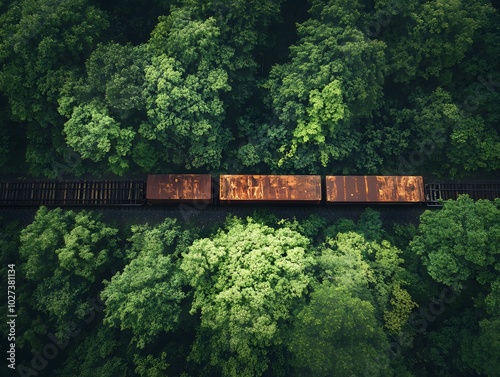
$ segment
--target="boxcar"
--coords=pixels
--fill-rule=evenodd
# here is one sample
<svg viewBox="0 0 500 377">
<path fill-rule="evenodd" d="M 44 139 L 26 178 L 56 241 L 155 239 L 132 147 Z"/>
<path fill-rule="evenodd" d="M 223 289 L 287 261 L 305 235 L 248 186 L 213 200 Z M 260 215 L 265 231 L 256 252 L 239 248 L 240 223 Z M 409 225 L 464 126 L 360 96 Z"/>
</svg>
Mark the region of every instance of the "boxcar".
<svg viewBox="0 0 500 377">
<path fill-rule="evenodd" d="M 187 203 L 195 201 L 212 201 L 213 197 L 212 192 L 212 179 L 210 174 L 166 174 L 162 175 L 148 175 L 147 179 L 146 198 L 149 204 L 164 204 Z"/>
<path fill-rule="evenodd" d="M 321 201 L 321 177 L 318 175 L 220 175 L 220 191 L 219 198 L 221 203 L 227 204 L 236 202 L 241 203 L 320 203 Z"/>
<path fill-rule="evenodd" d="M 416 203 L 425 201 L 423 177 L 419 176 L 326 176 L 326 199 L 327 203 Z"/>
</svg>

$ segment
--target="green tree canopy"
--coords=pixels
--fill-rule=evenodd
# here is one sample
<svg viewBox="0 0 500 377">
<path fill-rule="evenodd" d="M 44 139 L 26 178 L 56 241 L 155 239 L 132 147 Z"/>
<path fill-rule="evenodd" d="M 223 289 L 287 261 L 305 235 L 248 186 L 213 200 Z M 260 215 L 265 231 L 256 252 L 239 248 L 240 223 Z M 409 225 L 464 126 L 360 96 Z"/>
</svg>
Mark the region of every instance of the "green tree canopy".
<svg viewBox="0 0 500 377">
<path fill-rule="evenodd" d="M 91 290 L 97 288 L 104 273 L 121 254 L 118 246 L 117 229 L 108 226 L 89 212 L 84 211 L 78 212 L 56 209 L 51 211 L 41 206 L 32 224 L 23 229 L 20 236 L 21 242 L 20 255 L 23 260 L 22 272 L 33 289 L 29 297 L 22 297 L 22 301 L 38 311 L 38 315 L 45 319 L 45 331 L 54 326 L 61 337 L 67 329 L 68 324 L 84 317 L 90 308 L 88 301 Z"/>
<path fill-rule="evenodd" d="M 401 251 L 385 240 L 368 242 L 361 234 L 352 232 L 338 234 L 334 239 L 328 239 L 317 259 L 320 280 L 331 283 L 338 287 L 348 289 L 353 295 L 369 302 L 375 307 L 377 320 L 391 333 L 397 333 L 403 329 L 407 322 L 411 312 L 416 305 L 407 291 L 404 287 L 407 283 L 402 265 Z"/>
<path fill-rule="evenodd" d="M 139 227 L 133 228 L 134 234 L 129 240 L 132 244 L 130 253 L 135 256 L 122 272 L 118 272 L 110 281 L 105 281 L 105 288 L 101 295 L 106 304 L 105 315 L 105 323 L 119 327 L 123 330 L 130 329 L 139 348 L 143 348 L 160 333 L 175 330 L 178 324 L 181 310 L 180 303 L 185 296 L 183 289 L 183 274 L 178 268 L 174 252 L 177 243 L 189 235 L 182 232 L 175 220 L 167 219 L 164 223 L 152 229 L 146 229 Z"/>
<path fill-rule="evenodd" d="M 482 200 L 475 202 L 467 196 L 460 196 L 457 201 L 446 201 L 442 210 L 424 212 L 421 217 L 418 233 L 410 245 L 412 251 L 420 255 L 423 263 L 433 280 L 453 287 L 455 296 L 459 296 L 459 302 L 454 304 L 458 308 L 446 314 L 451 318 L 429 335 L 428 344 L 432 345 L 434 352 L 426 352 L 437 366 L 444 359 L 453 359 L 453 367 L 460 371 L 475 369 L 479 374 L 496 375 L 499 367 L 498 359 L 492 355 L 499 353 L 498 325 L 500 316 L 500 265 L 499 260 L 500 248 L 500 200 L 493 202 Z M 460 338 L 451 343 L 447 340 L 450 334 L 461 334 Z M 462 319 L 465 311 L 468 319 Z"/>
<path fill-rule="evenodd" d="M 358 297 L 346 287 L 339 287 L 329 283 L 325 283 L 317 286 L 311 296 L 311 301 L 300 311 L 295 320 L 295 325 L 290 333 L 289 347 L 296 358 L 295 362 L 300 375 L 308 375 L 316 377 L 339 376 L 390 376 L 388 353 L 384 351 L 389 347 L 387 339 L 375 316 L 375 309 L 371 303 Z"/>
<path fill-rule="evenodd" d="M 201 312 L 201 327 L 191 357 L 198 362 L 205 361 L 221 369 L 224 376 L 261 376 L 269 366 L 267 348 L 279 345 L 283 340 L 283 327 L 290 318 L 291 311 L 304 294 L 310 281 L 306 271 L 312 260 L 307 256 L 308 240 L 298 233 L 287 228 L 274 229 L 261 224 L 235 219 L 229 223 L 227 231 L 221 231 L 211 238 L 197 239 L 184 255 L 181 267 L 193 289 L 192 313 Z"/>
<path fill-rule="evenodd" d="M 497 199 L 495 203 L 485 200 L 475 202 L 467 196 L 461 196 L 455 201 L 447 201 L 441 211 L 426 211 L 421 217 L 421 222 L 419 226 L 419 233 L 414 239 L 411 244 L 413 251 L 419 254 L 431 277 L 438 282 L 459 288 L 467 282 L 477 281 L 481 285 L 489 285 L 498 277 L 500 252 L 500 204 Z"/>
<path fill-rule="evenodd" d="M 220 94 L 231 90 L 228 81 L 228 75 L 224 67 L 226 57 L 223 46 L 219 47 L 219 39 L 220 33 L 213 17 L 203 21 L 190 20 L 188 12 L 176 9 L 168 18 L 162 18 L 152 34 L 150 45 L 153 54 L 152 63 L 145 68 L 145 86 L 143 94 L 148 120 L 142 123 L 139 132 L 145 139 L 159 143 L 158 153 L 164 161 L 172 162 L 179 166 L 189 169 L 202 167 L 214 169 L 219 168 L 223 151 L 230 138 L 230 132 L 222 127 L 225 116 L 225 106 Z"/>
<path fill-rule="evenodd" d="M 288 135 L 286 144 L 280 146 L 281 157 L 280 166 L 286 159 L 293 159 L 292 166 L 298 168 L 316 169 L 329 163 L 341 161 L 359 148 L 360 134 L 363 130 L 360 126 L 360 120 L 370 116 L 381 104 L 384 73 L 386 69 L 384 52 L 385 44 L 380 41 L 366 39 L 361 29 L 362 22 L 360 10 L 362 6 L 359 1 L 348 3 L 342 1 L 332 0 L 327 5 L 316 3 L 311 10 L 312 18 L 298 26 L 299 42 L 291 48 L 290 62 L 273 68 L 266 86 L 269 88 L 273 107 L 281 123 L 285 125 Z"/>
<path fill-rule="evenodd" d="M 84 0 L 44 1 L 24 0 L 12 2 L 4 19 L 6 23 L 1 25 L 0 62 L 3 66 L 0 72 L 0 89 L 8 98 L 14 118 L 26 123 L 27 150 L 26 155 L 32 174 L 54 176 L 52 163 L 59 160 L 65 146 L 62 136 L 63 119 L 57 112 L 57 100 L 69 73 L 80 70 L 86 58 L 91 52 L 108 26 L 108 22 L 104 13 Z"/>
</svg>

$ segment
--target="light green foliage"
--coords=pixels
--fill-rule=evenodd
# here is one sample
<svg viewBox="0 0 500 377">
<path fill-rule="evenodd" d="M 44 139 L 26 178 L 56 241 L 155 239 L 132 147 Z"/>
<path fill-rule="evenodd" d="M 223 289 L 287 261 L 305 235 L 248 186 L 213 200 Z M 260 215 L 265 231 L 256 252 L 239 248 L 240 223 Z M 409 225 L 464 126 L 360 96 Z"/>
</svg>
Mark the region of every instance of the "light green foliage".
<svg viewBox="0 0 500 377">
<path fill-rule="evenodd" d="M 82 77 L 73 76 L 66 82 L 59 100 L 59 112 L 68 119 L 64 125 L 64 131 L 67 144 L 73 148 L 83 159 L 87 159 L 97 162 L 104 161 L 115 174 L 124 174 L 130 166 L 129 161 L 133 141 L 139 128 L 140 121 L 145 117 L 145 106 L 142 93 L 145 77 L 144 68 L 150 61 L 149 54 L 146 46 L 122 46 L 112 43 L 105 45 L 99 45 L 86 62 L 86 75 Z M 138 163 L 144 165 L 139 157 Z"/>
<path fill-rule="evenodd" d="M 401 288 L 399 282 L 396 282 L 392 288 L 391 297 L 390 299 L 391 309 L 384 311 L 384 326 L 390 333 L 395 334 L 400 333 L 407 323 L 409 318 L 409 316 L 413 309 L 418 306 L 412 299 L 411 295 L 409 294 L 407 290 Z"/>
<path fill-rule="evenodd" d="M 458 200 L 445 202 L 444 208 L 437 212 L 426 211 L 421 217 L 418 234 L 411 243 L 412 250 L 422 256 L 422 260 L 432 278 L 437 281 L 455 287 L 459 287 L 469 280 L 475 280 L 481 284 L 491 284 L 492 280 L 499 274 L 493 271 L 498 270 L 500 250 L 500 203 L 482 200 L 475 202 L 467 196 L 460 196 Z"/>
<path fill-rule="evenodd" d="M 143 94 L 149 119 L 140 126 L 140 133 L 145 139 L 158 141 L 162 146 L 160 154 L 164 160 L 173 162 L 188 169 L 200 167 L 219 168 L 222 153 L 230 138 L 230 133 L 222 127 L 222 123 L 225 117 L 225 107 L 220 95 L 230 90 L 227 71 L 219 66 L 224 64 L 224 50 L 219 48 L 219 32 L 213 18 L 203 21 L 189 21 L 189 14 L 184 11 L 177 10 L 168 17 L 161 20 L 151 37 L 151 49 L 154 55 L 152 63 L 145 68 L 145 88 Z"/>
<path fill-rule="evenodd" d="M 375 314 L 375 309 L 371 303 L 358 297 L 346 287 L 339 287 L 329 283 L 325 283 L 317 286 L 311 296 L 311 300 L 296 317 L 294 326 L 290 334 L 289 347 L 295 357 L 298 370 L 304 375 L 323 377 L 330 376 L 390 376 L 389 361 L 385 351 L 388 347 L 388 343 L 382 329 L 377 322 Z"/>
<path fill-rule="evenodd" d="M 144 377 L 162 377 L 166 376 L 165 372 L 169 365 L 166 361 L 166 353 L 163 352 L 160 356 L 160 358 L 156 358 L 151 355 L 147 355 L 146 357 L 142 357 L 139 355 L 134 355 L 134 363 L 136 366 L 135 371 L 139 376 Z"/>
<path fill-rule="evenodd" d="M 105 315 L 105 323 L 119 327 L 123 330 L 130 329 L 134 335 L 134 340 L 139 348 L 143 348 L 155 338 L 159 333 L 175 330 L 178 324 L 181 310 L 180 303 L 185 296 L 182 290 L 183 282 L 183 275 L 177 265 L 174 253 L 177 242 L 182 242 L 185 237 L 175 220 L 167 219 L 164 223 L 152 229 L 134 228 L 134 234 L 130 240 L 132 244 L 131 249 L 128 255 L 133 258 L 125 268 L 123 272 L 119 272 L 109 281 L 104 281 L 105 287 L 101 295 L 106 304 Z"/>
<path fill-rule="evenodd" d="M 136 133 L 131 128 L 120 128 L 119 123 L 109 116 L 108 111 L 104 108 L 98 105 L 92 104 L 78 106 L 74 108 L 70 119 L 65 123 L 64 130 L 68 145 L 78 152 L 82 158 L 100 162 L 107 155 L 112 152 L 108 159 L 111 170 L 121 175 L 127 169 L 128 165 L 125 161 L 120 161 L 123 157 L 130 153 L 131 143 Z"/>
<path fill-rule="evenodd" d="M 348 7 L 356 9 L 352 14 L 337 1 L 333 0 L 322 8 L 317 3 L 312 10 L 313 18 L 298 26 L 299 42 L 291 48 L 291 62 L 273 68 L 266 86 L 270 91 L 273 107 L 282 123 L 286 126 L 289 133 L 287 143 L 281 146 L 280 151 L 283 155 L 279 165 L 291 158 L 300 159 L 302 152 L 298 150 L 305 148 L 317 150 L 315 158 L 310 163 L 325 166 L 330 162 L 343 160 L 357 149 L 360 136 L 356 128 L 360 119 L 371 115 L 381 104 L 382 88 L 385 66 L 384 59 L 384 42 L 366 39 L 358 27 L 360 24 L 359 1 Z M 291 166 L 299 166 L 298 160 Z"/>
<path fill-rule="evenodd" d="M 323 281 L 329 281 L 333 283 L 337 286 L 346 287 L 358 296 L 368 299 L 371 294 L 368 290 L 370 284 L 375 283 L 375 277 L 370 265 L 363 255 L 364 249 L 369 246 L 361 235 L 352 232 L 340 233 L 335 238 L 327 241 L 328 247 L 324 248 L 317 260 L 321 272 L 320 275 Z"/>
<path fill-rule="evenodd" d="M 372 303 L 376 309 L 376 315 L 378 320 L 385 323 L 386 328 L 393 332 L 398 332 L 406 323 L 412 310 L 416 305 L 412 300 L 406 289 L 401 287 L 405 284 L 404 277 L 403 260 L 400 256 L 401 251 L 385 240 L 368 242 L 361 234 L 349 232 L 338 234 L 335 239 L 329 239 L 317 260 L 320 271 L 320 277 L 322 281 L 328 281 L 339 287 L 344 287 L 357 296 Z"/>
<path fill-rule="evenodd" d="M 99 282 L 95 279 L 102 274 L 120 254 L 117 248 L 117 235 L 118 230 L 107 226 L 88 212 L 82 211 L 78 213 L 58 209 L 50 211 L 43 206 L 37 213 L 32 224 L 22 230 L 20 237 L 21 241 L 20 256 L 25 261 L 21 267 L 24 275 L 34 288 L 29 297 L 24 298 L 29 305 L 41 312 L 45 313 L 48 324 L 55 326 L 59 336 L 67 329 L 68 323 L 84 317 L 89 307 L 86 301 L 90 295 L 90 290 Z"/>
<path fill-rule="evenodd" d="M 234 219 L 230 224 L 227 231 L 221 231 L 211 239 L 200 239 L 195 241 L 185 254 L 181 267 L 185 272 L 188 280 L 194 291 L 191 313 L 201 313 L 201 331 L 195 344 L 191 357 L 198 362 L 205 360 L 222 369 L 223 376 L 260 376 L 268 367 L 267 348 L 280 344 L 283 338 L 282 327 L 290 317 L 290 313 L 294 305 L 305 293 L 310 280 L 305 271 L 312 262 L 306 253 L 309 243 L 307 239 L 298 233 L 287 228 L 274 229 L 261 224 Z M 208 343 L 201 343 L 205 336 Z"/>
</svg>

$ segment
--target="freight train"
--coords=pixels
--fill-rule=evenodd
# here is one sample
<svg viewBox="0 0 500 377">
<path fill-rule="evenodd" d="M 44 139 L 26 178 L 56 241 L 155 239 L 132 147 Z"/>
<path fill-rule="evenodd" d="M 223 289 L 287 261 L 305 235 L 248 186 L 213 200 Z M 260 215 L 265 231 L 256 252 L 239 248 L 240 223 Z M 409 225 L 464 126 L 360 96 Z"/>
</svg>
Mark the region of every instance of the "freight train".
<svg viewBox="0 0 500 377">
<path fill-rule="evenodd" d="M 148 175 L 144 180 L 126 180 L 112 181 L 108 180 L 58 181 L 36 180 L 0 181 L 0 207 L 7 208 L 14 206 L 99 206 L 103 207 L 126 206 L 147 206 L 170 205 L 184 203 L 199 203 L 219 205 L 268 203 L 273 204 L 337 204 L 342 203 L 375 204 L 379 203 L 394 204 L 425 204 L 429 206 L 442 206 L 442 200 L 455 199 L 461 194 L 467 194 L 476 200 L 500 198 L 500 182 L 465 183 L 432 181 L 426 182 L 422 176 L 328 176 L 324 177 L 317 175 L 221 175 L 213 178 L 210 174 L 162 174 L 160 175 Z"/>
</svg>

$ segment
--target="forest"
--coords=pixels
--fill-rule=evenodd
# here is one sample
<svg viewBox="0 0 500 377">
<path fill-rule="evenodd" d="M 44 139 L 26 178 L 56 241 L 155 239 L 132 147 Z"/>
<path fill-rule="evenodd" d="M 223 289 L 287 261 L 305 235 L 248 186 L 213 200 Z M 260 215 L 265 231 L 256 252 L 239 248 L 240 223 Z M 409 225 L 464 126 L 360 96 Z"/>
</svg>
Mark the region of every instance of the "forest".
<svg viewBox="0 0 500 377">
<path fill-rule="evenodd" d="M 1 0 L 0 11 L 0 174 L 48 177 L 67 177 L 179 172 L 313 174 L 422 174 L 443 177 L 485 176 L 500 170 L 500 138 L 498 125 L 500 113 L 500 23 L 498 1 L 474 0 L 224 0 L 133 0 Z"/>
<path fill-rule="evenodd" d="M 130 221 L 127 227 L 114 215 L 106 221 L 100 212 L 40 208 L 26 226 L 3 217 L 1 221 L 1 276 L 8 276 L 8 269 L 15 269 L 15 320 L 16 371 L 5 368 L 4 376 L 97 377 L 199 377 L 263 377 L 482 376 L 500 376 L 500 198 L 494 202 L 461 196 L 457 201 L 447 201 L 442 209 L 423 211 L 417 225 L 400 221 L 384 225 L 379 212 L 367 207 L 356 220 L 341 218 L 334 222 L 315 214 L 302 219 L 281 219 L 262 207 L 246 218 L 229 215 L 223 223 L 201 226 L 196 222 L 169 217 L 152 224 Z M 7 321 L 2 321 L 2 333 L 9 332 Z M 7 302 L 2 302 L 1 313 L 7 313 Z"/>
<path fill-rule="evenodd" d="M 41 0 L 0 0 L 0 178 L 27 177 L 58 179 L 142 177 L 150 173 L 179 173 L 420 175 L 450 179 L 499 177 L 500 169 L 500 2 L 481 0 Z M 109 210 L 45 208 L 0 211 L 0 274 L 6 295 L 0 303 L 3 358 L 1 376 L 100 377 L 341 377 L 500 376 L 500 199 L 489 201 L 460 196 L 437 209 L 421 209 L 415 220 L 386 221 L 383 208 L 363 208 L 358 216 L 302 215 L 306 210 L 290 207 L 291 216 L 278 217 L 271 208 L 260 207 L 247 216 L 239 216 L 230 209 L 197 209 L 196 222 L 170 215 L 174 210 Z M 223 213 L 224 221 L 211 221 L 214 213 Z M 8 359 L 15 343 L 15 365 Z"/>
</svg>

